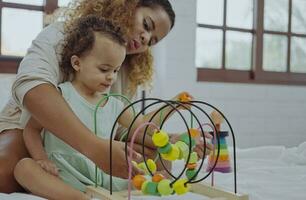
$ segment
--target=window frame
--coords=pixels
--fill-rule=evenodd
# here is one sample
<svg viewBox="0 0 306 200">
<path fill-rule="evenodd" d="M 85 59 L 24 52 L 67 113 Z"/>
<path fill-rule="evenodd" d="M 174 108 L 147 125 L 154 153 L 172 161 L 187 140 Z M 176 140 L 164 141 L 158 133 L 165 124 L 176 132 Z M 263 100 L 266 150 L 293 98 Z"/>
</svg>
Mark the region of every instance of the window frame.
<svg viewBox="0 0 306 200">
<path fill-rule="evenodd" d="M 44 14 L 50 14 L 54 12 L 54 11 L 58 6 L 58 0 L 44 0 L 44 4 L 41 6 L 26 4 L 16 3 L 4 2 L 0 0 L 0 37 L 1 39 L 2 30 L 2 8 L 11 8 L 22 9 L 38 11 L 43 11 Z M 20 63 L 23 58 L 24 57 L 14 56 L 1 55 L 1 51 L 0 53 L 0 73 L 17 73 L 18 68 Z M 0 47 L 1 45 L 1 40 L 0 41 Z"/>
<path fill-rule="evenodd" d="M 206 28 L 223 30 L 222 65 L 221 69 L 201 68 L 197 65 L 197 81 L 220 82 L 243 83 L 275 84 L 294 85 L 306 85 L 306 73 L 300 73 L 290 72 L 291 50 L 291 43 L 292 37 L 296 36 L 306 38 L 306 34 L 297 34 L 291 32 L 292 16 L 292 4 L 293 0 L 288 0 L 289 5 L 288 12 L 289 17 L 288 26 L 288 32 L 274 31 L 264 30 L 264 0 L 254 0 L 254 8 L 253 29 L 245 29 L 226 26 L 227 14 L 227 6 L 228 0 L 224 0 L 223 15 L 223 26 L 217 26 L 198 23 L 197 28 Z M 253 35 L 251 63 L 251 70 L 239 70 L 225 69 L 226 31 L 235 31 L 252 33 Z M 263 40 L 264 34 L 281 35 L 287 37 L 287 72 L 279 72 L 263 71 Z"/>
</svg>

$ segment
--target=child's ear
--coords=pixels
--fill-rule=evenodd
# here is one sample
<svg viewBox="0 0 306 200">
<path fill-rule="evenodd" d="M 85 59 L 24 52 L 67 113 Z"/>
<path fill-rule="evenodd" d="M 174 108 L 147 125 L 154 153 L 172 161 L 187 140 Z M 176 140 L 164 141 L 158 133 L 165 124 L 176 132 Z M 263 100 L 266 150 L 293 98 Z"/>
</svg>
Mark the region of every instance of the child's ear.
<svg viewBox="0 0 306 200">
<path fill-rule="evenodd" d="M 75 71 L 79 71 L 80 69 L 80 60 L 78 56 L 74 55 L 71 57 L 71 65 L 74 69 Z"/>
</svg>

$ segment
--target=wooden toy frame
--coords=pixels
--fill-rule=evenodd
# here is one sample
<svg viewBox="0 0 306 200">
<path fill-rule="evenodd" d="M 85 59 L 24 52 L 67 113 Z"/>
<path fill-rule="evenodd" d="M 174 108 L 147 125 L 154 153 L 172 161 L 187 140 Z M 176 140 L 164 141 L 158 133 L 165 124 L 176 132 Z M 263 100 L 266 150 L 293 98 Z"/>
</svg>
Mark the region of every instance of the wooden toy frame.
<svg viewBox="0 0 306 200">
<path fill-rule="evenodd" d="M 204 183 L 199 183 L 195 184 L 192 184 L 190 191 L 190 192 L 207 197 L 211 198 L 213 200 L 249 200 L 249 199 L 248 195 L 244 194 L 235 193 L 223 190 L 214 186 L 214 187 Z M 126 191 L 114 192 L 113 191 L 112 196 L 109 191 L 103 188 L 99 187 L 97 188 L 92 186 L 88 186 L 86 192 L 88 194 L 93 198 L 94 197 L 99 198 L 103 200 L 126 200 L 128 192 Z M 132 196 L 145 196 L 139 191 L 133 190 L 132 192 Z"/>
</svg>

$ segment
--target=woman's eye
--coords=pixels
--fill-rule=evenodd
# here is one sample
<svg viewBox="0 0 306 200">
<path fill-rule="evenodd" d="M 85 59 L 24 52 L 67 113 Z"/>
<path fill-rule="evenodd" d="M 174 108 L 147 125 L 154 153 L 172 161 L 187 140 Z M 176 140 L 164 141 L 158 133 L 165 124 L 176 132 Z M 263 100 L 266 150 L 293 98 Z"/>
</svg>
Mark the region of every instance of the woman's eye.
<svg viewBox="0 0 306 200">
<path fill-rule="evenodd" d="M 144 20 L 143 24 L 144 22 L 144 26 L 145 30 L 149 31 L 149 26 L 146 20 Z"/>
</svg>

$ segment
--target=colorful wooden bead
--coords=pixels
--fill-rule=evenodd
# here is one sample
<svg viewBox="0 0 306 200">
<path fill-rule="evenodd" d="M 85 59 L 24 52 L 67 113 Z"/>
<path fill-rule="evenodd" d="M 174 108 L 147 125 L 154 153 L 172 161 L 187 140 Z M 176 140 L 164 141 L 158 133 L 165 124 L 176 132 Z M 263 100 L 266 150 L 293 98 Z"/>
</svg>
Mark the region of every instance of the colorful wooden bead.
<svg viewBox="0 0 306 200">
<path fill-rule="evenodd" d="M 147 185 L 149 182 L 150 181 L 147 181 L 143 182 L 143 183 L 141 187 L 141 190 L 143 194 L 147 194 L 146 191 Z"/>
<path fill-rule="evenodd" d="M 195 138 L 200 136 L 200 133 L 198 129 L 192 128 L 190 129 L 189 130 L 191 137 Z"/>
<path fill-rule="evenodd" d="M 187 144 L 181 141 L 177 141 L 175 144 L 175 146 L 177 146 L 180 152 L 179 158 L 177 159 L 182 159 L 187 157 L 188 156 L 189 148 Z"/>
<path fill-rule="evenodd" d="M 173 161 L 178 159 L 180 154 L 180 151 L 176 145 L 172 145 L 172 148 L 170 152 L 166 154 L 161 154 L 162 158 L 169 161 Z"/>
<path fill-rule="evenodd" d="M 167 196 L 173 193 L 173 189 L 170 185 L 171 181 L 167 179 L 165 179 L 161 180 L 158 184 L 157 189 L 159 193 L 160 194 L 166 196 Z"/>
<path fill-rule="evenodd" d="M 178 100 L 182 102 L 187 102 L 191 101 L 191 97 L 186 93 L 182 93 L 179 97 Z"/>
<path fill-rule="evenodd" d="M 169 139 L 169 137 L 167 133 L 161 130 L 160 131 L 156 131 L 153 133 L 152 140 L 155 146 L 159 147 L 163 147 L 164 146 L 168 143 Z"/>
<path fill-rule="evenodd" d="M 137 190 L 141 190 L 142 183 L 143 184 L 146 180 L 146 178 L 142 175 L 137 175 L 133 177 L 132 181 L 134 186 Z"/>
<path fill-rule="evenodd" d="M 153 182 L 157 182 L 157 183 L 164 179 L 164 176 L 161 174 L 157 173 L 153 175 L 152 180 Z"/>
<path fill-rule="evenodd" d="M 193 178 L 193 179 L 197 178 L 193 176 L 196 174 L 197 170 L 193 169 L 193 170 L 188 169 L 187 171 L 186 169 L 186 175 L 189 180 Z"/>
<path fill-rule="evenodd" d="M 146 194 L 155 195 L 159 195 L 157 188 L 158 183 L 153 182 L 149 181 L 146 186 L 145 191 L 146 189 Z"/>
<path fill-rule="evenodd" d="M 188 163 L 196 163 L 198 160 L 198 156 L 196 152 L 192 152 L 190 155 L 190 158 Z M 186 160 L 184 161 L 187 161 L 187 157 Z"/>
<path fill-rule="evenodd" d="M 180 179 L 173 184 L 173 188 L 176 194 L 180 195 L 184 194 L 188 192 L 190 188 L 190 186 L 188 183 L 185 187 L 185 183 L 188 181 L 185 179 Z"/>
<path fill-rule="evenodd" d="M 165 146 L 161 147 L 158 148 L 158 152 L 162 154 L 166 154 L 170 152 L 172 148 L 171 145 L 172 144 L 168 142 Z"/>
<path fill-rule="evenodd" d="M 148 167 L 153 174 L 156 172 L 157 168 L 156 164 L 152 159 L 148 159 L 147 162 Z"/>
<path fill-rule="evenodd" d="M 137 167 L 142 170 L 143 170 L 145 174 L 148 174 L 148 171 L 146 166 L 144 162 L 140 162 L 142 163 L 137 164 Z"/>
<path fill-rule="evenodd" d="M 188 163 L 187 165 L 187 169 L 190 169 L 191 170 L 196 168 L 197 167 L 197 163 Z"/>
<path fill-rule="evenodd" d="M 181 141 L 185 143 L 189 146 L 190 144 L 190 139 L 188 133 L 185 133 L 181 135 L 179 139 Z M 191 144 L 192 150 L 194 148 L 195 144 L 195 140 L 191 137 Z"/>
</svg>

